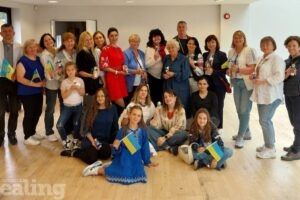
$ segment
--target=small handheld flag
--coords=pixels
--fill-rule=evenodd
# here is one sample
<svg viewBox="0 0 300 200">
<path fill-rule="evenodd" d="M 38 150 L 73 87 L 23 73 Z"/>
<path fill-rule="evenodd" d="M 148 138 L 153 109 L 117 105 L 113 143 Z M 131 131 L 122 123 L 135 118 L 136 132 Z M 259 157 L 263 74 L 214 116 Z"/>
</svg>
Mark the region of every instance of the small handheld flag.
<svg viewBox="0 0 300 200">
<path fill-rule="evenodd" d="M 122 139 L 122 140 L 124 144 L 132 155 L 137 151 L 140 149 L 141 149 L 141 147 L 137 140 L 132 133 L 129 133 L 127 136 Z"/>
<path fill-rule="evenodd" d="M 42 80 L 41 79 L 41 78 L 37 69 L 35 69 L 31 80 L 32 82 L 36 79 Z"/>
<path fill-rule="evenodd" d="M 46 64 L 46 65 L 45 69 L 46 73 L 50 73 L 50 72 L 54 71 L 54 68 L 51 62 L 48 60 Z"/>
<path fill-rule="evenodd" d="M 10 64 L 7 59 L 3 59 L 2 66 L 0 74 L 1 74 L 1 77 L 4 77 L 10 80 L 12 80 L 12 77 L 15 71 L 15 70 Z"/>
<path fill-rule="evenodd" d="M 221 69 L 225 69 L 229 68 L 229 62 L 228 61 L 224 62 L 221 66 Z"/>
<path fill-rule="evenodd" d="M 217 142 L 217 141 L 213 143 L 206 147 L 206 148 L 215 160 L 218 161 L 222 158 L 224 154 Z"/>
</svg>

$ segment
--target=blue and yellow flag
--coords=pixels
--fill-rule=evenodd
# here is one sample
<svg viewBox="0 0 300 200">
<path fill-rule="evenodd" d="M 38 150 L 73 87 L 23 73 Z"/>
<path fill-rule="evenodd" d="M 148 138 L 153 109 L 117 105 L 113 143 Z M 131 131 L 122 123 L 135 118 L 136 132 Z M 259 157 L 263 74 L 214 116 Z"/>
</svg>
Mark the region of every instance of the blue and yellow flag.
<svg viewBox="0 0 300 200">
<path fill-rule="evenodd" d="M 7 59 L 3 59 L 2 66 L 0 74 L 1 74 L 1 77 L 4 77 L 10 80 L 12 80 L 12 77 L 15 71 L 15 70 L 10 64 Z"/>
<path fill-rule="evenodd" d="M 206 147 L 206 148 L 215 160 L 218 161 L 222 158 L 224 154 L 217 142 L 217 141 L 213 143 Z"/>
<path fill-rule="evenodd" d="M 122 139 L 122 140 L 124 144 L 132 155 L 137 151 L 140 149 L 141 149 L 141 147 L 137 140 L 132 133 L 129 133 L 127 136 Z"/>
<path fill-rule="evenodd" d="M 41 78 L 37 69 L 35 69 L 31 80 L 32 82 L 36 79 L 42 80 L 41 79 Z"/>
<path fill-rule="evenodd" d="M 224 69 L 229 68 L 229 61 L 224 62 L 221 66 L 221 69 Z"/>
<path fill-rule="evenodd" d="M 47 62 L 45 68 L 46 73 L 50 73 L 50 72 L 54 71 L 54 67 L 52 63 L 50 62 L 52 61 L 47 60 Z"/>
</svg>

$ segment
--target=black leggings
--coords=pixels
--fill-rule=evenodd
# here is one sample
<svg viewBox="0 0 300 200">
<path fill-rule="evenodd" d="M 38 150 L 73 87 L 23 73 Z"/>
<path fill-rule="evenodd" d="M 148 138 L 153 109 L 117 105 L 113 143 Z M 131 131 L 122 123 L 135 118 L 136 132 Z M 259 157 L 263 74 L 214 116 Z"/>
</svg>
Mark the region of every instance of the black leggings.
<svg viewBox="0 0 300 200">
<path fill-rule="evenodd" d="M 104 160 L 109 159 L 111 156 L 111 148 L 109 144 L 102 144 L 102 146 L 98 151 L 95 147 L 91 146 L 88 147 L 84 149 L 79 149 L 72 155 L 77 158 L 88 164 L 91 164 L 95 162 L 99 159 Z"/>
</svg>

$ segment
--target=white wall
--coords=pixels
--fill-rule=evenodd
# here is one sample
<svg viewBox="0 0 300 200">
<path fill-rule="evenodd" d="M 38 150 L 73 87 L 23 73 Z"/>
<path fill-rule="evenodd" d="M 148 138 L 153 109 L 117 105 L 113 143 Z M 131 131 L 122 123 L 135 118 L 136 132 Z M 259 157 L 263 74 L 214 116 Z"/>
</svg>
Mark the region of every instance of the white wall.
<svg viewBox="0 0 300 200">
<path fill-rule="evenodd" d="M 219 36 L 220 29 L 219 16 L 219 6 L 175 6 L 161 7 L 145 6 L 137 7 L 133 6 L 123 7 L 114 6 L 100 7 L 58 7 L 42 6 L 37 9 L 36 26 L 36 30 L 35 37 L 38 37 L 45 32 L 50 32 L 50 20 L 79 20 L 96 19 L 98 30 L 102 31 L 106 34 L 108 27 L 115 26 L 120 32 L 119 45 L 123 48 L 128 48 L 128 36 L 132 33 L 138 33 L 142 39 L 141 49 L 144 49 L 148 38 L 149 31 L 154 28 L 160 28 L 167 39 L 169 39 L 177 34 L 176 29 L 177 20 L 185 20 L 188 24 L 188 34 L 197 37 L 201 45 L 203 44 L 205 37 L 209 34 L 213 33 Z"/>
<path fill-rule="evenodd" d="M 32 5 L 29 5 L 12 3 L 8 1 L 4 1 L 0 0 L 0 5 L 4 7 L 8 7 L 12 8 L 12 23 L 14 27 L 15 31 L 15 41 L 22 43 L 27 39 L 34 38 L 36 29 L 35 22 L 36 13 L 35 12 Z"/>
<path fill-rule="evenodd" d="M 261 38 L 268 35 L 272 36 L 275 40 L 277 44 L 277 48 L 276 52 L 284 58 L 287 58 L 288 54 L 286 49 L 283 44 L 286 38 L 291 35 L 300 35 L 300 14 L 299 10 L 300 6 L 300 0 L 261 0 L 250 5 L 251 14 L 251 18 L 250 22 L 252 39 L 251 43 L 259 50 L 259 43 Z"/>
</svg>

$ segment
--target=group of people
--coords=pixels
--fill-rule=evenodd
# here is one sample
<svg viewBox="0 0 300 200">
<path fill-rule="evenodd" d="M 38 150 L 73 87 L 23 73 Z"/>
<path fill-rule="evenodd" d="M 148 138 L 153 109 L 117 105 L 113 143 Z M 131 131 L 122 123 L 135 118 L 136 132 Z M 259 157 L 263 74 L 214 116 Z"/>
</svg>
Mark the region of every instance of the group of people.
<svg viewBox="0 0 300 200">
<path fill-rule="evenodd" d="M 286 39 L 285 44 L 291 56 L 285 61 L 275 54 L 276 44 L 273 38 L 269 36 L 262 38 L 260 45 L 263 56 L 258 59 L 255 50 L 248 47 L 245 34 L 241 31 L 233 33 L 232 48 L 227 55 L 221 51 L 219 41 L 215 35 L 209 35 L 205 40 L 205 48 L 206 52 L 202 53 L 197 39 L 187 35 L 187 22 L 179 21 L 177 25 L 178 35 L 167 41 L 159 28 L 150 31 L 145 53 L 138 47 L 141 39 L 136 33 L 129 36 L 129 48 L 123 51 L 118 45 L 119 32 L 115 27 L 109 28 L 107 33 L 108 43 L 104 34 L 98 30 L 93 36 L 88 32 L 82 32 L 77 43 L 73 33 L 67 32 L 62 35 L 62 44 L 59 49 L 55 49 L 55 40 L 48 32 L 42 35 L 38 45 L 34 39 L 27 40 L 23 46 L 13 42 L 14 31 L 12 24 L 1 25 L 1 35 L 4 39 L 0 44 L 1 75 L 0 80 L 0 145 L 4 143 L 5 129 L 5 105 L 8 101 L 9 108 L 8 129 L 7 134 L 10 145 L 17 145 L 16 132 L 19 100 L 24 108 L 23 128 L 25 145 L 38 145 L 43 136 L 36 133 L 36 127 L 42 112 L 44 92 L 46 97 L 45 124 L 45 133 L 48 140 L 53 142 L 58 140 L 54 133 L 54 116 L 56 100 L 59 99 L 60 114 L 56 126 L 63 144 L 61 155 L 77 157 L 89 165 L 83 172 L 83 176 L 103 174 L 109 181 L 127 184 L 147 181 L 143 166 L 158 166 L 149 159 L 157 151 L 166 150 L 177 156 L 179 146 L 187 142 L 193 145 L 194 169 L 204 166 L 219 170 L 225 166 L 226 159 L 232 156 L 232 150 L 225 147 L 217 131 L 223 128 L 223 116 L 224 100 L 229 85 L 226 75 L 230 77 L 239 124 L 237 134 L 233 136 L 236 148 L 243 148 L 245 140 L 252 139 L 249 124 L 252 101 L 258 104 L 259 120 L 264 138 L 264 144 L 256 149 L 258 158 L 272 158 L 276 157 L 275 142 L 275 134 L 272 118 L 284 95 L 289 117 L 295 133 L 294 144 L 283 149 L 288 153 L 280 158 L 288 161 L 300 159 L 300 133 L 298 112 L 300 93 L 300 73 L 296 72 L 300 65 L 300 36 L 291 36 Z M 223 158 L 217 161 L 205 148 L 214 141 L 218 143 L 224 153 Z M 132 134 L 140 146 L 136 153 L 131 152 L 123 140 Z M 113 157 L 112 164 L 103 164 L 99 159 L 108 159 Z M 191 127 L 187 127 L 187 121 L 190 117 L 192 121 Z M 11 77 L 8 72 L 15 71 Z"/>
</svg>

